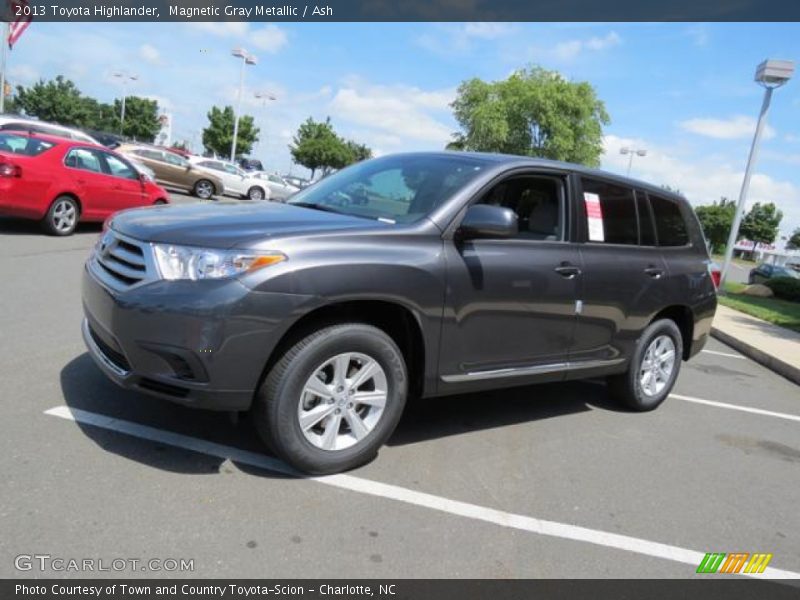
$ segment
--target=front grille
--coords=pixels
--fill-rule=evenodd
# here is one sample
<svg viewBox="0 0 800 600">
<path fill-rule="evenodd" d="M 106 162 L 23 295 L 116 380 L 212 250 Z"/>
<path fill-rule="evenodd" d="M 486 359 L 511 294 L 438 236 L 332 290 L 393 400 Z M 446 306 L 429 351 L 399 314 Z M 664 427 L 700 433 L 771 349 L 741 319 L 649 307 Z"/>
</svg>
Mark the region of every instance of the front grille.
<svg viewBox="0 0 800 600">
<path fill-rule="evenodd" d="M 97 334 L 91 326 L 89 326 L 89 332 L 92 339 L 96 346 L 106 359 L 118 368 L 124 371 L 129 371 L 131 370 L 129 362 L 123 354 L 117 351 L 104 342 L 101 337 Z"/>
<path fill-rule="evenodd" d="M 124 289 L 154 278 L 154 269 L 151 264 L 149 246 L 130 239 L 123 238 L 109 229 L 103 236 L 95 252 L 95 257 L 99 270 L 104 280 L 116 289 Z"/>
</svg>

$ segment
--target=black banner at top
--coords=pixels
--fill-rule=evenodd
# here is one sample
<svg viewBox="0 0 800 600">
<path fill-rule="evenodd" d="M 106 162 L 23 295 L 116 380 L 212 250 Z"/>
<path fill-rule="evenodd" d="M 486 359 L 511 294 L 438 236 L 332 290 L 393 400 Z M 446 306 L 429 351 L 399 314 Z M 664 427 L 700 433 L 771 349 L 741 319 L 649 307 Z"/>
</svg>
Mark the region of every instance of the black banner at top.
<svg viewBox="0 0 800 600">
<path fill-rule="evenodd" d="M 279 22 L 302 21 L 316 22 L 455 21 L 511 21 L 534 22 L 563 21 L 583 22 L 598 21 L 610 22 L 641 21 L 800 21 L 800 0 L 470 0 L 322 0 L 315 2 L 307 0 L 1 0 L 7 7 L 6 21 L 27 17 L 42 21 L 76 22 L 127 21 L 152 22 L 183 21 L 256 21 Z"/>
</svg>

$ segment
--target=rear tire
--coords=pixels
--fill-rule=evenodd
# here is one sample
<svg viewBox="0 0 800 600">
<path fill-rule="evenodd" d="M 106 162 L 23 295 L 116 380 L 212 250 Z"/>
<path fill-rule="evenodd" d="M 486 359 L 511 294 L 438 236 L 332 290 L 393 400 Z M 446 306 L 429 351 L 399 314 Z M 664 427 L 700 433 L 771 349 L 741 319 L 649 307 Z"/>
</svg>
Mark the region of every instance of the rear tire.
<svg viewBox="0 0 800 600">
<path fill-rule="evenodd" d="M 611 396 L 633 410 L 642 412 L 653 410 L 663 402 L 671 391 L 679 373 L 683 354 L 682 335 L 675 322 L 669 319 L 661 319 L 650 324 L 642 333 L 638 341 L 627 372 L 609 377 L 607 381 Z"/>
<path fill-rule="evenodd" d="M 158 199 L 154 202 L 154 206 L 166 205 L 167 203 L 168 202 L 164 199 Z"/>
<path fill-rule="evenodd" d="M 46 233 L 56 236 L 67 236 L 73 234 L 80 218 L 80 209 L 76 200 L 69 196 L 59 196 L 54 200 L 49 209 L 42 222 L 42 226 Z"/>
<path fill-rule="evenodd" d="M 193 194 L 198 197 L 205 200 L 209 199 L 213 196 L 216 191 L 214 184 L 210 180 L 201 179 L 196 182 L 193 188 Z"/>
<path fill-rule="evenodd" d="M 351 469 L 370 461 L 393 432 L 403 412 L 407 393 L 407 370 L 402 354 L 392 339 L 380 329 L 362 323 L 346 323 L 323 328 L 309 335 L 292 346 L 272 368 L 257 394 L 253 409 L 254 423 L 261 438 L 278 456 L 297 469 L 310 474 L 327 474 Z"/>
</svg>

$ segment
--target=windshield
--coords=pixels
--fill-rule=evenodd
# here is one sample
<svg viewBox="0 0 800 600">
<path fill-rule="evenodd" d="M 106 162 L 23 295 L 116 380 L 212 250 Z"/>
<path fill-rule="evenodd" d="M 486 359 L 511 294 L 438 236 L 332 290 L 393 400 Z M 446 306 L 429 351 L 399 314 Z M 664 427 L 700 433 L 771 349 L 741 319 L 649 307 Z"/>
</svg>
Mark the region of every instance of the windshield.
<svg viewBox="0 0 800 600">
<path fill-rule="evenodd" d="M 469 156 L 453 154 L 449 155 L 396 155 L 362 162 L 331 175 L 292 196 L 288 203 L 312 207 L 366 218 L 379 219 L 396 223 L 410 223 L 418 220 L 430 213 L 456 191 L 480 174 L 486 164 L 483 160 Z"/>
</svg>

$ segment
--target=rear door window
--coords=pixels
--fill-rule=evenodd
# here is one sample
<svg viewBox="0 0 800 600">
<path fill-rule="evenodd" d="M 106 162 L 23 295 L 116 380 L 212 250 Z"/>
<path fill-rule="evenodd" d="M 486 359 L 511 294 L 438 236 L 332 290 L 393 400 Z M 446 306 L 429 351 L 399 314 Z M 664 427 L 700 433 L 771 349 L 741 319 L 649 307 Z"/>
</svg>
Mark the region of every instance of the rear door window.
<svg viewBox="0 0 800 600">
<path fill-rule="evenodd" d="M 90 172 L 100 173 L 104 172 L 99 154 L 92 150 L 85 148 L 72 148 L 67 154 L 65 161 L 66 166 Z"/>
<path fill-rule="evenodd" d="M 639 241 L 637 208 L 633 189 L 609 182 L 587 178 L 582 178 L 583 198 L 586 211 L 588 231 L 587 241 L 610 244 L 637 245 Z"/>
<path fill-rule="evenodd" d="M 678 201 L 657 195 L 649 194 L 650 203 L 652 208 L 656 226 L 659 246 L 675 247 L 684 246 L 689 243 L 689 237 L 688 230 L 679 206 Z"/>
</svg>

